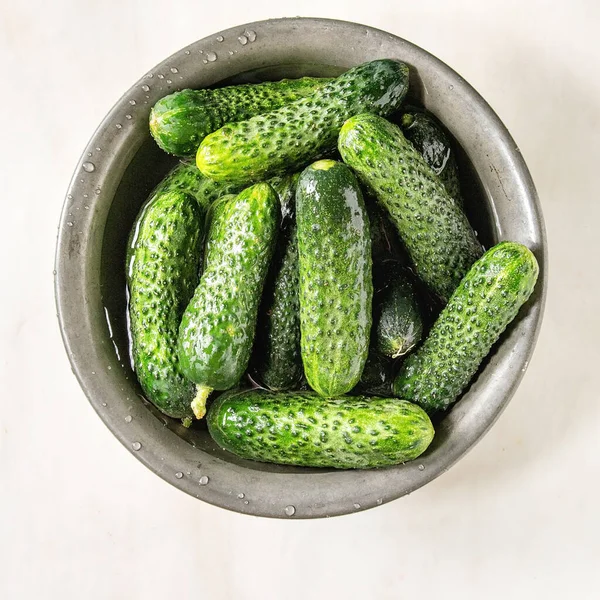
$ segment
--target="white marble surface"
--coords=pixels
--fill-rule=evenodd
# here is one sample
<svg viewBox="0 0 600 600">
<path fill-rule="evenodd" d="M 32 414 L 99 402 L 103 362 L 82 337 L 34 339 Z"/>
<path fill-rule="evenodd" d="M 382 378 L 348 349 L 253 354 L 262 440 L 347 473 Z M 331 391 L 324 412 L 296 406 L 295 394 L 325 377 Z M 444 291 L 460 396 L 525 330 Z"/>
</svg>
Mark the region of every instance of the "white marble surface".
<svg viewBox="0 0 600 600">
<path fill-rule="evenodd" d="M 567 2 L 444 0 L 421 2 L 357 1 L 251 2 L 197 2 L 32 0 L 0 4 L 0 86 L 3 102 L 0 142 L 0 185 L 3 223 L 0 245 L 0 598 L 114 599 L 203 598 L 220 599 L 423 598 L 600 598 L 600 403 L 598 377 L 600 328 L 598 262 L 600 123 L 600 8 L 592 0 Z M 550 287 L 545 322 L 529 371 L 513 401 L 487 437 L 451 471 L 409 497 L 368 512 L 324 521 L 287 522 L 245 517 L 206 505 L 165 484 L 125 451 L 93 412 L 73 377 L 60 340 L 53 301 L 52 274 L 56 228 L 65 189 L 81 151 L 97 124 L 123 91 L 152 66 L 187 43 L 227 27 L 262 18 L 300 15 L 353 20 L 386 29 L 425 47 L 454 67 L 484 95 L 506 123 L 528 161 L 542 201 L 550 242 Z"/>
</svg>

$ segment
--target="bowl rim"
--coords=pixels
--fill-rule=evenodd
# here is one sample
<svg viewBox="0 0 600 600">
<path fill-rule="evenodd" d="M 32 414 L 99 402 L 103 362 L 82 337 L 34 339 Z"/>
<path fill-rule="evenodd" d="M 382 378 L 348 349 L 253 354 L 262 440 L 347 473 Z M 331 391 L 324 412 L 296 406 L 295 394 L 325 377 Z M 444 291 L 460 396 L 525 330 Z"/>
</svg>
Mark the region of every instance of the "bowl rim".
<svg viewBox="0 0 600 600">
<path fill-rule="evenodd" d="M 505 408 L 519 384 L 531 358 L 541 325 L 547 290 L 547 246 L 545 228 L 537 193 L 523 157 L 504 124 L 480 95 L 456 72 L 425 50 L 393 34 L 362 24 L 330 19 L 297 17 L 259 21 L 236 26 L 203 38 L 177 51 L 136 82 L 115 104 L 93 134 L 79 160 L 65 198 L 58 229 L 54 277 L 56 307 L 62 338 L 74 373 L 94 409 L 114 435 L 135 456 L 161 478 L 185 492 L 214 505 L 241 513 L 280 518 L 308 518 L 341 515 L 374 507 L 415 491 L 450 468 L 483 437 Z M 131 98 L 140 98 L 155 76 L 168 79 L 174 65 L 184 63 L 193 55 L 204 54 L 205 69 L 215 82 L 224 78 L 211 54 L 234 57 L 238 52 L 255 53 L 254 62 L 267 40 L 278 41 L 288 49 L 295 43 L 309 44 L 325 33 L 381 49 L 390 48 L 422 61 L 436 71 L 434 86 L 446 86 L 467 107 L 484 116 L 499 154 L 488 159 L 498 178 L 498 187 L 489 193 L 509 195 L 513 192 L 526 200 L 524 232 L 540 263 L 540 275 L 533 299 L 528 303 L 527 314 L 521 317 L 481 375 L 443 421 L 435 435 L 441 443 L 414 462 L 395 467 L 364 471 L 327 471 L 315 473 L 277 473 L 248 469 L 195 448 L 157 420 L 143 404 L 113 400 L 123 389 L 118 373 L 103 369 L 112 351 L 106 339 L 97 340 L 94 336 L 99 283 L 92 277 L 99 264 L 90 257 L 102 244 L 104 223 L 112 200 L 111 191 L 143 142 L 144 135 L 127 124 Z M 73 217 L 76 203 L 91 202 L 97 192 L 94 209 L 77 213 L 78 224 Z M 150 105 L 166 93 L 155 85 L 144 103 Z M 498 239 L 503 239 L 504 231 L 496 217 Z"/>
</svg>

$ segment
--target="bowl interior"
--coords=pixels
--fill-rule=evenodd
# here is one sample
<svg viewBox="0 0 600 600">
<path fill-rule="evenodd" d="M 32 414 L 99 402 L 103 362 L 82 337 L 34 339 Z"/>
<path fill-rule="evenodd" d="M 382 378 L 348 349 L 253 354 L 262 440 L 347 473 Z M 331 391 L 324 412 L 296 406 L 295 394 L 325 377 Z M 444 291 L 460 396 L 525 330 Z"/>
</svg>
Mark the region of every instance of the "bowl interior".
<svg viewBox="0 0 600 600">
<path fill-rule="evenodd" d="M 273 465 L 244 460 L 219 448 L 208 434 L 204 420 L 195 422 L 190 429 L 182 428 L 179 421 L 165 416 L 146 400 L 131 368 L 130 345 L 127 323 L 127 302 L 125 276 L 125 260 L 127 239 L 136 215 L 152 189 L 179 160 L 162 152 L 148 134 L 146 138 L 124 172 L 107 216 L 102 246 L 101 290 L 105 314 L 109 320 L 115 354 L 118 364 L 130 385 L 129 394 L 140 402 L 158 419 L 176 434 L 193 446 L 225 460 L 259 471 L 307 473 L 314 470 L 297 467 Z M 497 235 L 488 207 L 489 203 L 483 186 L 473 165 L 460 145 L 455 141 L 466 211 L 484 246 L 488 247 L 495 243 Z M 343 69 L 330 65 L 304 64 L 271 66 L 244 72 L 217 83 L 214 87 L 243 83 L 251 83 L 306 76 L 326 77 L 338 75 Z M 423 106 L 423 98 L 419 91 L 423 86 L 413 84 L 407 102 Z M 418 81 L 418 72 L 412 78 Z"/>
<path fill-rule="evenodd" d="M 546 286 L 544 227 L 535 189 L 524 161 L 509 133 L 485 101 L 455 72 L 422 49 L 388 33 L 357 24 L 331 20 L 298 18 L 265 21 L 239 26 L 195 42 L 164 61 L 135 84 L 112 109 L 89 142 L 76 169 L 63 209 L 57 245 L 55 287 L 61 331 L 73 370 L 95 410 L 118 439 L 144 464 L 179 489 L 219 506 L 249 514 L 287 518 L 332 516 L 374 507 L 415 490 L 445 471 L 478 441 L 498 417 L 520 382 L 534 347 L 542 317 Z M 485 247 L 507 238 L 525 244 L 535 252 L 542 272 L 534 295 L 496 345 L 471 386 L 436 427 L 436 437 L 426 453 L 416 461 L 384 469 L 364 471 L 341 471 L 269 465 L 241 460 L 217 448 L 201 422 L 188 429 L 164 416 L 145 400 L 130 365 L 126 312 L 125 255 L 127 238 L 135 217 L 147 195 L 177 161 L 158 149 L 148 133 L 148 110 L 159 98 L 178 89 L 280 79 L 284 77 L 336 75 L 351 66 L 382 57 L 402 59 L 411 67 L 409 101 L 427 107 L 444 123 L 455 138 L 466 212 Z"/>
</svg>

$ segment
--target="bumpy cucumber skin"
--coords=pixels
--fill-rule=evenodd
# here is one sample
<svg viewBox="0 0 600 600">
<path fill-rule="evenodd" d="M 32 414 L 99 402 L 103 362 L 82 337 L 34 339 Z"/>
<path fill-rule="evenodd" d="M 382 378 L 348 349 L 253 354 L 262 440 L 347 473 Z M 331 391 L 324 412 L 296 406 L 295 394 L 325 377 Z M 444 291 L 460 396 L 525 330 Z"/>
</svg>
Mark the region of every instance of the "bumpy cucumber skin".
<svg viewBox="0 0 600 600">
<path fill-rule="evenodd" d="M 134 225 L 128 246 L 126 270 L 129 295 L 129 312 L 133 357 L 136 375 L 146 396 L 164 413 L 175 418 L 191 417 L 190 403 L 196 389 L 183 375 L 179 368 L 176 348 L 179 324 L 184 310 L 198 282 L 202 250 L 203 218 L 202 210 L 191 195 L 176 191 L 154 194 L 142 209 Z"/>
<path fill-rule="evenodd" d="M 235 124 L 227 125 L 206 137 L 199 147 L 196 159 L 197 165 L 202 173 L 216 180 L 246 183 L 259 180 L 288 171 L 296 171 L 335 148 L 336 139 L 343 123 L 353 115 L 364 112 L 371 112 L 382 115 L 389 114 L 398 108 L 408 90 L 408 66 L 395 60 L 384 59 L 370 62 L 351 69 L 330 83 L 315 91 L 312 95 L 272 111 Z"/>
<path fill-rule="evenodd" d="M 372 319 L 372 265 L 369 223 L 362 195 L 355 176 L 343 163 L 323 159 L 304 169 L 299 180 L 296 195 L 300 290 L 301 354 L 307 381 L 314 390 L 325 397 L 334 397 L 350 391 L 358 382 L 367 357 Z"/>
<path fill-rule="evenodd" d="M 377 265 L 378 279 L 384 281 L 375 296 L 374 334 L 376 342 L 376 349 L 382 354 L 390 358 L 397 358 L 410 352 L 421 340 L 423 333 L 423 319 L 418 297 L 416 290 L 407 271 L 402 268 L 396 261 L 388 260 Z"/>
<path fill-rule="evenodd" d="M 202 209 L 207 210 L 212 204 L 216 200 L 223 195 L 228 194 L 236 194 L 242 190 L 242 186 L 236 184 L 222 183 L 216 182 L 202 175 L 193 162 L 180 161 L 156 187 L 151 194 L 154 195 L 168 191 L 180 191 L 188 193 L 194 196 Z"/>
<path fill-rule="evenodd" d="M 306 77 L 300 79 L 231 86 L 217 89 L 184 90 L 173 93 L 159 100 L 151 110 L 149 123 L 151 133 L 160 148 L 169 153 L 183 157 L 195 154 L 203 138 L 228 123 L 240 121 L 265 112 L 273 110 L 311 94 L 330 80 Z"/>
<path fill-rule="evenodd" d="M 403 112 L 398 122 L 405 136 L 421 154 L 427 163 L 444 184 L 450 196 L 462 206 L 463 202 L 461 196 L 456 156 L 450 136 L 444 128 L 432 114 L 424 110 L 411 109 Z"/>
<path fill-rule="evenodd" d="M 444 301 L 448 299 L 475 260 L 482 254 L 482 249 L 465 215 L 423 158 L 404 136 L 399 127 L 380 117 L 370 114 L 362 114 L 348 120 L 342 128 L 339 138 L 339 149 L 344 161 L 354 169 L 366 185 L 373 191 L 389 213 L 407 250 L 416 272 L 425 284 Z"/>
<path fill-rule="evenodd" d="M 259 311 L 254 354 L 253 376 L 258 382 L 272 390 L 277 391 L 291 389 L 299 384 L 303 376 L 303 369 L 300 351 L 299 286 L 297 235 L 295 217 L 295 189 L 298 175 L 284 177 L 284 181 L 270 181 L 279 196 L 282 214 L 282 224 L 274 257 L 272 261 Z"/>
<path fill-rule="evenodd" d="M 180 367 L 185 376 L 198 385 L 218 390 L 228 389 L 237 383 L 248 365 L 255 331 L 257 313 L 264 282 L 276 239 L 280 211 L 277 196 L 268 184 L 261 183 L 246 189 L 233 199 L 225 203 L 225 211 L 217 228 L 205 269 L 194 295 L 183 315 L 179 332 L 178 349 Z"/>
<path fill-rule="evenodd" d="M 519 243 L 503 242 L 489 249 L 471 268 L 437 319 L 423 345 L 413 354 L 407 358 L 394 382 L 394 395 L 414 401 L 430 413 L 447 409 L 466 387 L 493 345 L 532 293 L 538 276 L 538 264 L 531 251 Z"/>
<path fill-rule="evenodd" d="M 425 451 L 434 437 L 434 430 L 428 415 L 417 406 L 407 401 L 387 398 L 347 397 L 325 399 L 312 392 L 273 393 L 261 390 L 224 393 L 209 409 L 207 421 L 210 434 L 219 446 L 241 457 L 257 461 L 313 467 L 326 467 L 342 469 L 373 468 L 394 465 L 415 459 Z"/>
</svg>

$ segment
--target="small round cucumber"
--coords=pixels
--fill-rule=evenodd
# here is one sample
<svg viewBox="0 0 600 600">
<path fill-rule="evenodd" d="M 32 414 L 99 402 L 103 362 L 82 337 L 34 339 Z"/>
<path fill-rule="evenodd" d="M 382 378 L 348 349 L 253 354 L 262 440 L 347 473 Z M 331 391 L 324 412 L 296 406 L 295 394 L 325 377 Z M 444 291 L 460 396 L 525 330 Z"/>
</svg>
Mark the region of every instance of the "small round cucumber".
<svg viewBox="0 0 600 600">
<path fill-rule="evenodd" d="M 491 248 L 471 268 L 437 319 L 423 345 L 403 363 L 394 385 L 394 395 L 414 401 L 430 413 L 447 409 L 466 387 L 498 338 L 532 293 L 538 276 L 538 264 L 532 252 L 523 245 L 512 242 L 502 242 Z"/>
<path fill-rule="evenodd" d="M 212 389 L 226 390 L 238 383 L 248 364 L 255 332 L 257 313 L 264 283 L 277 235 L 280 210 L 277 195 L 268 184 L 261 183 L 246 189 L 233 199 L 225 203 L 224 213 L 220 216 L 214 239 L 208 241 L 211 245 L 206 267 L 194 294 L 183 315 L 179 331 L 178 348 L 180 368 L 186 377 L 197 384 L 197 394 L 192 403 L 192 408 L 196 417 L 201 418 L 205 411 L 205 402 Z"/>
<path fill-rule="evenodd" d="M 342 163 L 322 159 L 302 171 L 298 184 L 296 197 L 300 290 L 301 352 L 305 375 L 310 386 L 322 396 L 333 397 L 349 392 L 358 382 L 367 357 L 372 319 L 372 297 L 373 293 L 371 247 L 368 218 L 361 192 L 354 174 Z"/>
<path fill-rule="evenodd" d="M 326 467 L 344 469 L 385 467 L 415 459 L 425 451 L 434 437 L 434 429 L 428 416 L 420 407 L 403 400 L 361 396 L 324 399 L 313 392 L 270 393 L 264 390 L 229 392 L 219 397 L 210 408 L 207 418 L 209 432 L 219 446 L 243 458 L 257 461 L 313 467 Z"/>
<path fill-rule="evenodd" d="M 335 149 L 336 140 L 344 121 L 353 115 L 363 112 L 371 112 L 382 115 L 388 115 L 399 107 L 407 91 L 409 71 L 407 65 L 396 60 L 380 59 L 352 68 L 333 81 L 319 88 L 311 95 L 274 110 L 237 123 L 228 124 L 206 137 L 199 146 L 196 158 L 197 166 L 203 174 L 218 181 L 228 181 L 246 184 L 286 172 L 295 171 L 303 168 L 312 161 Z"/>
<path fill-rule="evenodd" d="M 193 196 L 177 191 L 155 193 L 143 207 L 133 227 L 128 246 L 126 270 L 129 295 L 129 313 L 133 361 L 137 378 L 146 396 L 164 413 L 174 418 L 187 418 L 192 416 L 190 404 L 195 392 L 193 384 L 185 378 L 179 367 L 176 349 L 179 324 L 184 310 L 191 297 L 198 282 L 202 251 L 203 217 L 202 211 Z"/>
<path fill-rule="evenodd" d="M 375 295 L 374 322 L 374 333 L 376 341 L 376 349 L 383 355 L 394 359 L 407 354 L 420 342 L 423 334 L 423 319 L 416 290 L 407 271 L 401 267 L 399 263 L 393 260 L 387 260 L 377 264 L 377 274 L 376 279 L 381 282 Z"/>
<path fill-rule="evenodd" d="M 189 89 L 176 92 L 161 99 L 155 104 L 150 113 L 150 132 L 161 149 L 169 153 L 179 156 L 193 155 L 204 137 L 228 123 L 244 120 L 261 113 L 279 108 L 288 103 L 309 95 L 331 80 L 305 77 L 300 79 L 230 86 L 224 88 L 195 90 Z"/>
<path fill-rule="evenodd" d="M 417 274 L 428 287 L 444 301 L 448 299 L 475 260 L 482 254 L 482 249 L 465 215 L 439 179 L 416 149 L 406 140 L 399 127 L 382 118 L 372 114 L 362 114 L 349 119 L 342 128 L 339 138 L 339 149 L 343 159 L 357 174 L 387 210 L 407 250 Z"/>
</svg>

